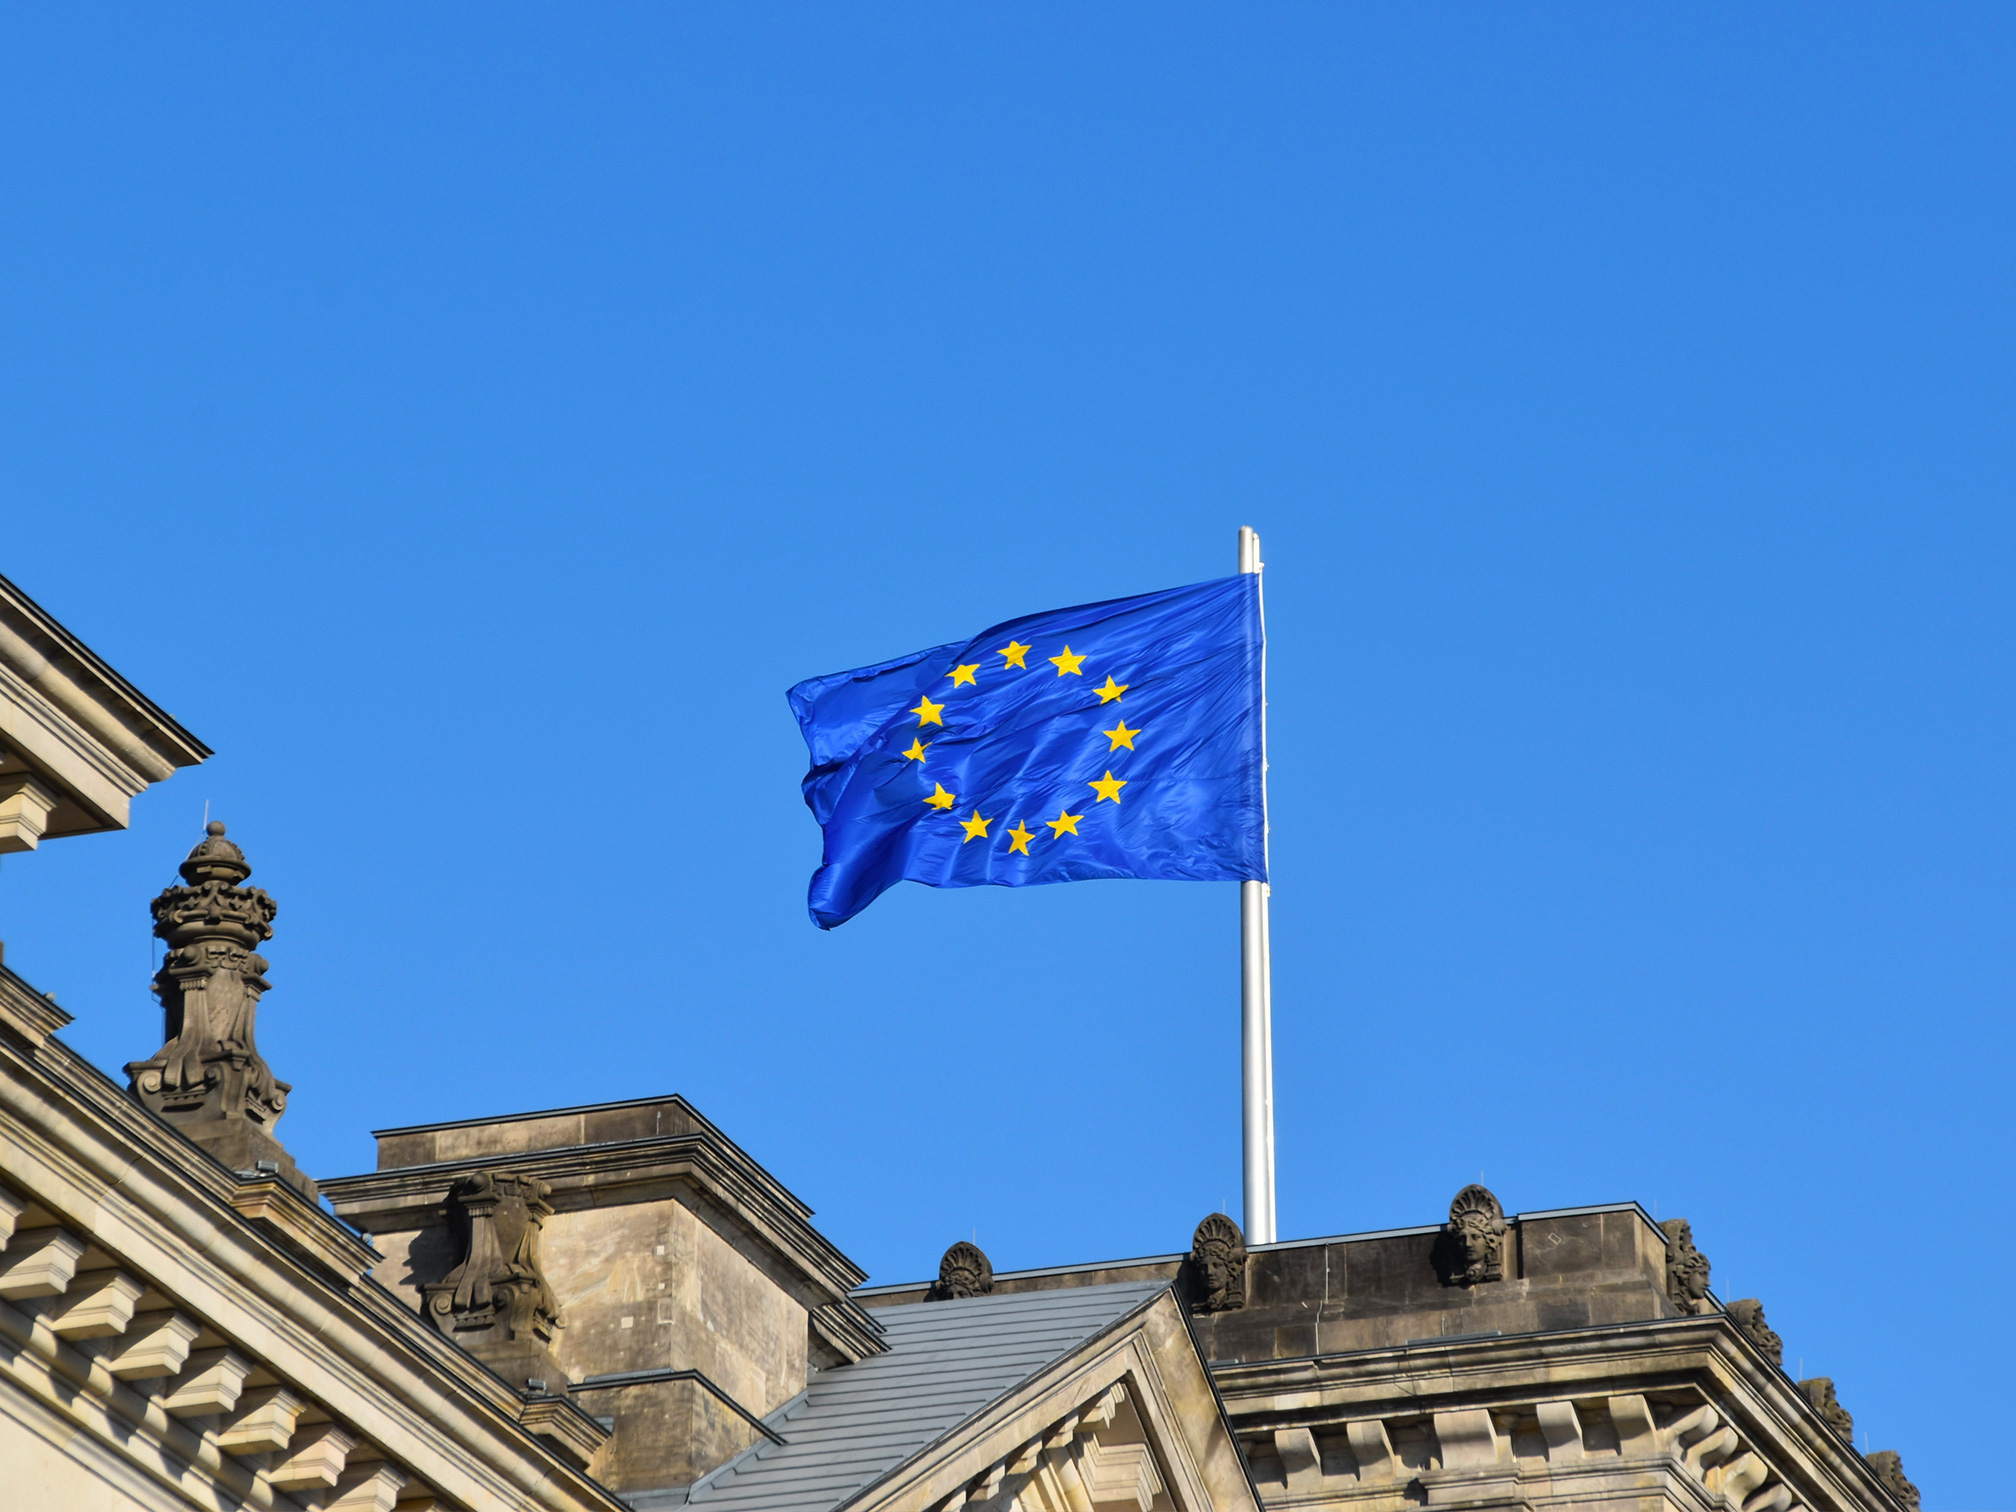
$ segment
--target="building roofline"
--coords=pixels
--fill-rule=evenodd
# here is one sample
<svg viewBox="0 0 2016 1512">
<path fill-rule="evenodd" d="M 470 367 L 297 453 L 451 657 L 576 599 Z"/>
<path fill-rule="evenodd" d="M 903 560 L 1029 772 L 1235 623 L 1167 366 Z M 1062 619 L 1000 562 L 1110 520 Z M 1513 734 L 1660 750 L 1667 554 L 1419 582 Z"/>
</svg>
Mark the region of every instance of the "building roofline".
<svg viewBox="0 0 2016 1512">
<path fill-rule="evenodd" d="M 179 745 L 183 747 L 188 759 L 172 761 L 175 766 L 194 765 L 214 754 L 212 750 L 95 653 L 13 581 L 0 574 L 0 598 L 7 601 L 39 630 Z"/>
<path fill-rule="evenodd" d="M 1086 1272 L 1182 1263 L 1189 1253 L 1183 1252 L 1091 1261 L 994 1272 L 995 1281 L 1032 1279 Z M 1327 1245 L 1426 1235 L 1441 1232 L 1443 1223 L 1318 1236 L 1248 1245 L 1248 1255 Z M 1635 1212 L 1649 1226 L 1657 1230 L 1659 1222 L 1636 1200 L 1508 1214 L 1508 1221 L 1544 1220 L 1613 1212 Z M 850 1295 L 857 1298 L 900 1293 L 931 1285 L 930 1278 L 855 1288 Z"/>
<path fill-rule="evenodd" d="M 710 1129 L 716 1129 L 682 1094 L 667 1093 L 650 1096 L 496 1115 L 481 1116 L 370 1130 L 373 1138 L 401 1136 L 458 1128 L 527 1121 L 671 1103 L 677 1104 Z"/>
</svg>

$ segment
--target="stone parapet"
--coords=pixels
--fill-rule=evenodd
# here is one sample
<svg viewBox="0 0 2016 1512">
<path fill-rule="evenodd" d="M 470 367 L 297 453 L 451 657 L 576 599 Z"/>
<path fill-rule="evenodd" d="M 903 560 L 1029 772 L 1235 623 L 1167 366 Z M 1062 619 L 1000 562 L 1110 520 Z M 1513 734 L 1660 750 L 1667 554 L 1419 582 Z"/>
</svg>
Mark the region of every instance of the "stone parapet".
<svg viewBox="0 0 2016 1512">
<path fill-rule="evenodd" d="M 1676 1316 L 1666 1290 L 1667 1237 L 1657 1223 L 1634 1203 L 1511 1215 L 1505 1220 L 1499 1280 L 1453 1283 L 1445 1259 L 1447 1226 L 1425 1226 L 1246 1247 L 1239 1306 L 1204 1305 L 1204 1273 L 1193 1255 L 1177 1254 L 992 1275 L 993 1290 L 1007 1292 L 1146 1279 L 1179 1279 L 1192 1300 L 1194 1325 L 1209 1359 L 1232 1362 L 1379 1348 L 1422 1339 L 1482 1333 L 1511 1334 Z M 861 1289 L 855 1298 L 871 1310 L 924 1300 L 931 1283 Z"/>
</svg>

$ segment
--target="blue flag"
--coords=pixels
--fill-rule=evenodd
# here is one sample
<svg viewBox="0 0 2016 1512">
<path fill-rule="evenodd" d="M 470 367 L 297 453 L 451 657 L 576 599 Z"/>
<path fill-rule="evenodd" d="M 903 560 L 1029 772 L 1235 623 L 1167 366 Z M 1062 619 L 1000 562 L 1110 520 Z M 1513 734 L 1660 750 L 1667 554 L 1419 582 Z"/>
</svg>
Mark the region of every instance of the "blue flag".
<svg viewBox="0 0 2016 1512">
<path fill-rule="evenodd" d="M 809 887 L 811 919 L 827 930 L 845 922 L 900 879 L 936 886 L 1021 885 L 1103 878 L 1266 880 L 1261 677 L 1263 644 L 1258 575 L 1247 575 L 1011 620 L 972 639 L 800 683 L 788 695 L 811 753 L 803 794 L 824 832 L 824 858 Z"/>
</svg>

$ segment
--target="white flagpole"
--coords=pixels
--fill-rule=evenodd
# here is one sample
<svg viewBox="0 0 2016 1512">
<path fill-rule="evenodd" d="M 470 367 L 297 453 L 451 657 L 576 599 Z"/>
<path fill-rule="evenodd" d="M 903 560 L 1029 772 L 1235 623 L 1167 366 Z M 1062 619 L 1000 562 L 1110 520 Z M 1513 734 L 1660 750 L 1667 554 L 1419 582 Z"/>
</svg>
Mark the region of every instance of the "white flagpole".
<svg viewBox="0 0 2016 1512">
<path fill-rule="evenodd" d="M 1270 886 L 1250 879 L 1241 883 L 1243 1152 L 1244 1158 L 1244 1227 L 1247 1243 L 1271 1243 L 1276 1240 L 1273 1087 L 1271 1043 L 1271 978 L 1268 925 Z M 1251 528 L 1241 526 L 1238 535 L 1239 573 L 1259 575 L 1262 571 L 1259 537 Z M 1265 796 L 1265 672 L 1263 647 L 1261 686 L 1262 716 L 1263 824 Z"/>
</svg>

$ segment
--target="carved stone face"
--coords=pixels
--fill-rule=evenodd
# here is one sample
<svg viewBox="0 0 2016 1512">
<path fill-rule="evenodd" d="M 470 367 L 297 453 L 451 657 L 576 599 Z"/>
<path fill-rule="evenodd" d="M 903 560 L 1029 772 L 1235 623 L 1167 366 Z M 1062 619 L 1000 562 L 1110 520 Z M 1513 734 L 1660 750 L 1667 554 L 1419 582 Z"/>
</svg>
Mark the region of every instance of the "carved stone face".
<svg viewBox="0 0 2016 1512">
<path fill-rule="evenodd" d="M 1467 1212 L 1458 1222 L 1456 1235 L 1467 1270 L 1473 1274 L 1487 1266 L 1493 1255 L 1495 1238 L 1484 1215 Z"/>
<path fill-rule="evenodd" d="M 1497 1197 L 1481 1185 L 1475 1184 L 1463 1188 L 1452 1202 L 1447 1223 L 1434 1248 L 1434 1263 L 1445 1285 L 1469 1286 L 1504 1278 L 1504 1236 L 1509 1229 Z"/>
<path fill-rule="evenodd" d="M 1243 1236 L 1231 1219 L 1220 1213 L 1207 1216 L 1194 1233 L 1188 1262 L 1192 1307 L 1206 1313 L 1236 1310 L 1245 1305 L 1246 1268 L 1247 1256 Z"/>
<path fill-rule="evenodd" d="M 1207 1306 L 1222 1307 L 1230 1290 L 1232 1282 L 1232 1270 L 1228 1257 L 1215 1250 L 1206 1250 L 1199 1258 L 1199 1267 L 1204 1285 Z"/>
</svg>

